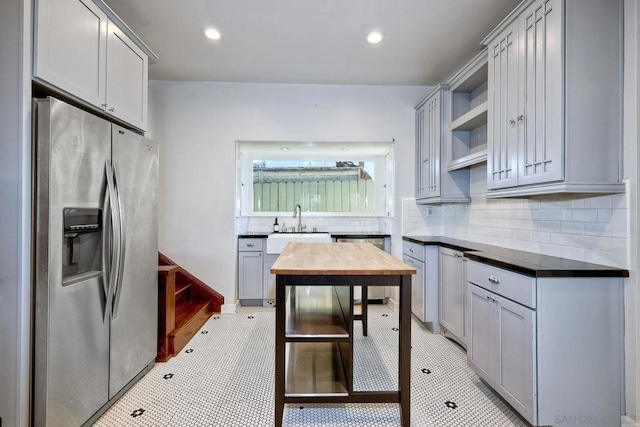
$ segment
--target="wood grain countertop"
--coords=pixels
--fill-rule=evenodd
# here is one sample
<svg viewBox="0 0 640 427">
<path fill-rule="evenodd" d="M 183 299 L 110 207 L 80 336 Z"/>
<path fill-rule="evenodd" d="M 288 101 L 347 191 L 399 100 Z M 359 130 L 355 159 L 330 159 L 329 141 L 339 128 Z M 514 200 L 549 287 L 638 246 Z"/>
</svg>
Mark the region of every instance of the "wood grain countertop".
<svg viewBox="0 0 640 427">
<path fill-rule="evenodd" d="M 416 274 L 416 270 L 394 257 L 369 243 L 289 243 L 273 265 L 270 271 L 272 274 L 289 275 L 407 275 Z"/>
</svg>

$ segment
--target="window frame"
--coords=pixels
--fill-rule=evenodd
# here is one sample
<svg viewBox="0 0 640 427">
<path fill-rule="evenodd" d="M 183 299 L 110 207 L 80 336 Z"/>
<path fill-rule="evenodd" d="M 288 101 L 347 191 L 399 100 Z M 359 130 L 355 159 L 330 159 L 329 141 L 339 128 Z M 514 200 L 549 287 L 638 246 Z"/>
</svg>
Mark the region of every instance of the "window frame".
<svg viewBox="0 0 640 427">
<path fill-rule="evenodd" d="M 277 148 L 268 153 L 264 151 L 253 151 L 242 147 L 243 144 L 255 144 L 257 141 L 236 141 L 236 172 L 237 196 L 236 217 L 268 217 L 281 216 L 286 211 L 253 211 L 253 161 L 260 161 L 296 160 L 305 161 L 352 161 L 356 164 L 361 161 L 373 162 L 375 166 L 374 181 L 375 206 L 373 212 L 338 212 L 316 211 L 303 211 L 306 217 L 393 217 L 393 206 L 394 146 L 392 141 L 374 143 L 378 145 L 385 143 L 389 145 L 385 154 L 356 154 L 338 151 L 331 151 L 327 154 L 315 154 L 311 157 L 307 156 L 294 149 L 287 151 L 276 152 Z M 307 144 L 300 142 L 283 141 L 270 143 L 279 146 L 294 146 L 298 144 Z M 346 147 L 350 144 L 366 144 L 366 142 L 345 142 L 339 144 Z"/>
</svg>

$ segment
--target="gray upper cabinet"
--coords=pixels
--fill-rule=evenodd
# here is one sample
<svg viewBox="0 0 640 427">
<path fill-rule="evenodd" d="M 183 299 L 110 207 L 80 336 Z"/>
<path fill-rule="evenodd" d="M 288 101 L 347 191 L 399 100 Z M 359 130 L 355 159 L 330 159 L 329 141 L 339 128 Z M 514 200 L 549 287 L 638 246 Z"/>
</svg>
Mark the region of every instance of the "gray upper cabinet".
<svg viewBox="0 0 640 427">
<path fill-rule="evenodd" d="M 621 0 L 529 0 L 523 2 L 482 42 L 488 46 L 488 116 L 487 197 L 504 197 L 559 193 L 612 193 L 625 191 L 620 179 L 622 82 Z"/>
<path fill-rule="evenodd" d="M 34 46 L 33 79 L 42 85 L 63 91 L 67 95 L 106 113 L 118 120 L 144 130 L 147 126 L 148 54 L 155 56 L 141 41 L 135 40 L 122 29 L 126 27 L 101 0 L 36 0 L 34 10 Z"/>
<path fill-rule="evenodd" d="M 460 202 L 469 202 L 469 175 L 468 170 L 463 170 L 448 172 L 441 166 L 449 161 L 445 157 L 448 152 L 444 146 L 445 140 L 444 136 L 445 123 L 448 123 L 448 106 L 445 95 L 448 89 L 447 85 L 441 84 L 436 86 L 430 94 L 420 103 L 416 107 L 416 199 L 419 204 L 434 204 Z"/>
<path fill-rule="evenodd" d="M 34 23 L 35 33 L 34 77 L 47 82 L 76 96 L 99 108 L 105 101 L 106 79 L 106 48 L 108 19 L 106 14 L 90 0 L 38 0 L 36 5 Z"/>
<path fill-rule="evenodd" d="M 106 111 L 111 114 L 141 129 L 145 129 L 147 121 L 148 64 L 148 56 L 112 22 L 109 22 L 107 44 L 107 66 Z"/>
</svg>

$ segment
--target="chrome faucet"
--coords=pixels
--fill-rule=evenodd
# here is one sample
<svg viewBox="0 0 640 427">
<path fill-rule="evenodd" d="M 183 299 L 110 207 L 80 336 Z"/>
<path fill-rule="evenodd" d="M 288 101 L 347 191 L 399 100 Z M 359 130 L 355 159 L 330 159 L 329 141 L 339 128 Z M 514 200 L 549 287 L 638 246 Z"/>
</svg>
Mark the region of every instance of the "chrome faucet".
<svg viewBox="0 0 640 427">
<path fill-rule="evenodd" d="M 302 230 L 306 228 L 306 225 L 302 225 L 301 220 L 302 216 L 302 212 L 300 204 L 297 204 L 294 209 L 293 216 L 294 218 L 298 217 L 298 221 L 297 232 L 302 232 Z"/>
</svg>

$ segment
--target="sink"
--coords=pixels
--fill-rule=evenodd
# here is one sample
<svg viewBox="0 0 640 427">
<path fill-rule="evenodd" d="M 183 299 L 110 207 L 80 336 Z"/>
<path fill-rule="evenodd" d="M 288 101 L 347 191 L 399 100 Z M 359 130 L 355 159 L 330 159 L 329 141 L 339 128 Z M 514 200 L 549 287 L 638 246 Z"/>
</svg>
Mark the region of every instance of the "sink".
<svg viewBox="0 0 640 427">
<path fill-rule="evenodd" d="M 266 254 L 280 254 L 289 242 L 310 243 L 333 242 L 330 233 L 317 233 L 275 233 L 268 236 L 266 244 Z"/>
</svg>

